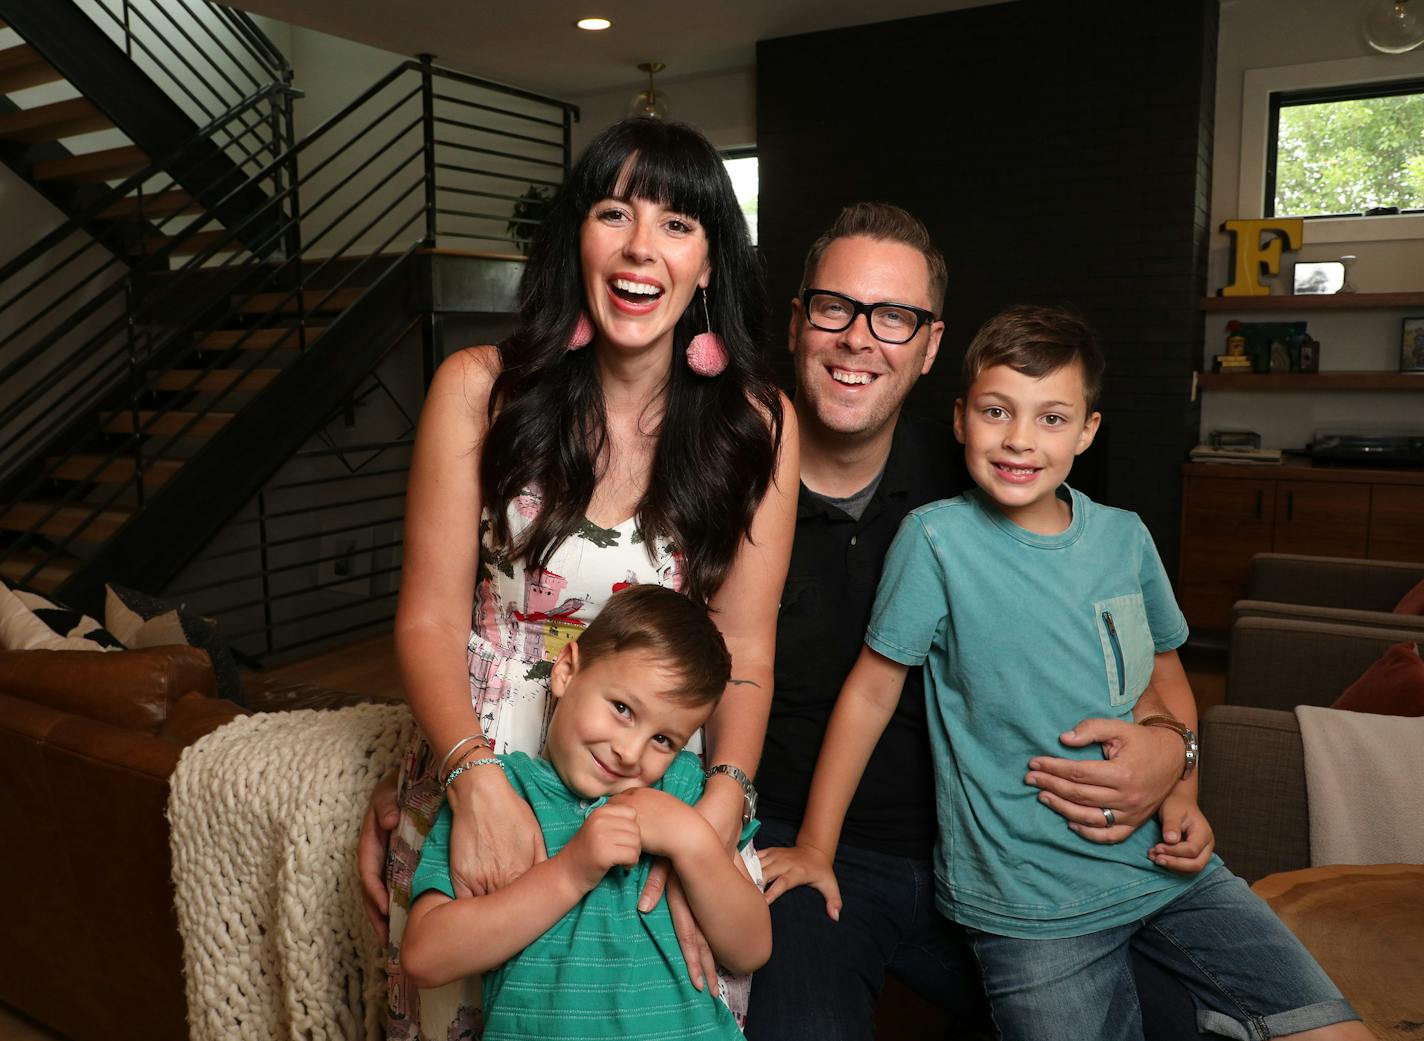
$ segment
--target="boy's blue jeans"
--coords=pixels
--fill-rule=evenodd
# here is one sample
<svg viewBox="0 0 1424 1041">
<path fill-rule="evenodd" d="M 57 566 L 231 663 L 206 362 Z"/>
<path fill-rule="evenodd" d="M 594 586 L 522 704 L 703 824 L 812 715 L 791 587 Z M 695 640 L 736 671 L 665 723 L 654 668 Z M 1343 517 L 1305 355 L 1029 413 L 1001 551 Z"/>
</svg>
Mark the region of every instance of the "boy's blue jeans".
<svg viewBox="0 0 1424 1041">
<path fill-rule="evenodd" d="M 1083 936 L 1061 939 L 1017 939 L 968 929 L 970 942 L 981 967 L 994 1021 L 1005 1041 L 1048 1041 L 1069 1036 L 1109 1041 L 1139 1041 L 1143 1036 L 1141 1012 L 1132 976 L 1131 953 L 1152 960 L 1184 983 L 1197 1005 L 1197 1025 L 1202 1032 L 1245 1041 L 1259 1041 L 1359 1018 L 1325 973 L 1268 906 L 1224 866 L 1220 868 L 1146 919 Z"/>
</svg>

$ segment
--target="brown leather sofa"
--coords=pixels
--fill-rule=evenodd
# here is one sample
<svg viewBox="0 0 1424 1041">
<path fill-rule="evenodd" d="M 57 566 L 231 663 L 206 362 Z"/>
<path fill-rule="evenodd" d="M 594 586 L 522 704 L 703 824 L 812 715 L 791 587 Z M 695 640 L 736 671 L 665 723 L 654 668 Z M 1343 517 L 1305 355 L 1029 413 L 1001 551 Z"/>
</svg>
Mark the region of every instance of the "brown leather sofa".
<svg viewBox="0 0 1424 1041">
<path fill-rule="evenodd" d="M 183 646 L 104 653 L 69 651 L 0 651 L 0 819 L 9 853 L 0 858 L 0 890 L 5 896 L 0 937 L 0 1000 L 75 1041 L 179 1041 L 187 1036 L 181 950 L 172 889 L 166 808 L 170 777 L 185 747 L 245 711 L 214 695 L 214 675 L 206 652 Z M 254 709 L 332 708 L 368 699 L 319 687 L 249 684 L 248 699 Z"/>
<path fill-rule="evenodd" d="M 206 653 L 184 646 L 118 652 L 0 651 L 0 811 L 11 852 L 0 860 L 0 890 L 7 894 L 5 941 L 0 946 L 0 999 L 75 1041 L 110 1039 L 180 1039 L 186 1036 L 180 941 L 173 906 L 165 809 L 169 778 L 185 746 L 243 711 L 213 696 L 213 672 Z"/>
</svg>

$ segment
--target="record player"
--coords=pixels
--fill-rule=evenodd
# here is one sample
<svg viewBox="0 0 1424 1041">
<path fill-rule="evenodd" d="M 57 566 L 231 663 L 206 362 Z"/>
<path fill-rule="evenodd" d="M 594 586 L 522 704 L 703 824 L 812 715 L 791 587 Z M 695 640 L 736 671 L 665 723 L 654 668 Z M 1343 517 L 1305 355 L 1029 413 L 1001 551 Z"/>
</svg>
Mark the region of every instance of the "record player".
<svg viewBox="0 0 1424 1041">
<path fill-rule="evenodd" d="M 1369 466 L 1424 467 L 1424 432 L 1400 433 L 1317 431 L 1308 449 L 1312 462 L 1336 465 Z"/>
</svg>

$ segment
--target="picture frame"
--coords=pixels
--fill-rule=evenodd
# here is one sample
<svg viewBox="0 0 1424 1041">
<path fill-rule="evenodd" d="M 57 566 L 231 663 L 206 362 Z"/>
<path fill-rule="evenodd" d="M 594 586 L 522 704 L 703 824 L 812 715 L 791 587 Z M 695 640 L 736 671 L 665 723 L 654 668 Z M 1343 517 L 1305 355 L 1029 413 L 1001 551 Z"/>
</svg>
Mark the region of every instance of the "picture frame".
<svg viewBox="0 0 1424 1041">
<path fill-rule="evenodd" d="M 1405 317 L 1402 323 L 1400 365 L 1400 372 L 1424 372 L 1424 316 Z"/>
<path fill-rule="evenodd" d="M 1323 262 L 1296 262 L 1293 269 L 1293 293 L 1297 295 L 1325 295 L 1339 293 L 1345 284 L 1345 265 L 1338 261 L 1327 261 Z"/>
</svg>

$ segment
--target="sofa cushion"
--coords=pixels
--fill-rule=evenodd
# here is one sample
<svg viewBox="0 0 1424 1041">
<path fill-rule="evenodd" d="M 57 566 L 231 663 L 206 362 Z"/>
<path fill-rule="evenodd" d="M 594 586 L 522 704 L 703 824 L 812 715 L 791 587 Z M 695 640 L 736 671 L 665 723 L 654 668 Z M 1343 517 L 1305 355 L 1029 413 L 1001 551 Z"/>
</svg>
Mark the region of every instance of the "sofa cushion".
<svg viewBox="0 0 1424 1041">
<path fill-rule="evenodd" d="M 1424 616 L 1424 579 L 1422 579 L 1405 594 L 1393 609 L 1393 613 L 1407 615 Z"/>
<path fill-rule="evenodd" d="M 125 646 L 97 621 L 79 611 L 23 589 L 12 589 L 0 582 L 0 650 L 28 650 L 105 651 L 123 650 Z"/>
<path fill-rule="evenodd" d="M 241 678 L 236 662 L 219 634 L 217 623 L 188 609 L 184 603 L 173 604 L 162 599 L 117 585 L 105 585 L 105 625 L 130 648 L 185 644 L 206 651 L 212 662 L 218 695 L 239 705 L 246 705 Z"/>
<path fill-rule="evenodd" d="M 184 693 L 195 690 L 211 696 L 214 676 L 205 652 L 181 646 L 128 651 L 103 655 L 74 651 L 0 651 L 0 693 L 121 727 L 153 733 L 167 719 L 173 702 Z"/>
<path fill-rule="evenodd" d="M 1419 656 L 1417 643 L 1403 642 L 1389 647 L 1381 658 L 1369 667 L 1363 675 L 1342 693 L 1330 708 L 1385 715 L 1411 717 L 1424 716 L 1424 661 Z"/>
</svg>

